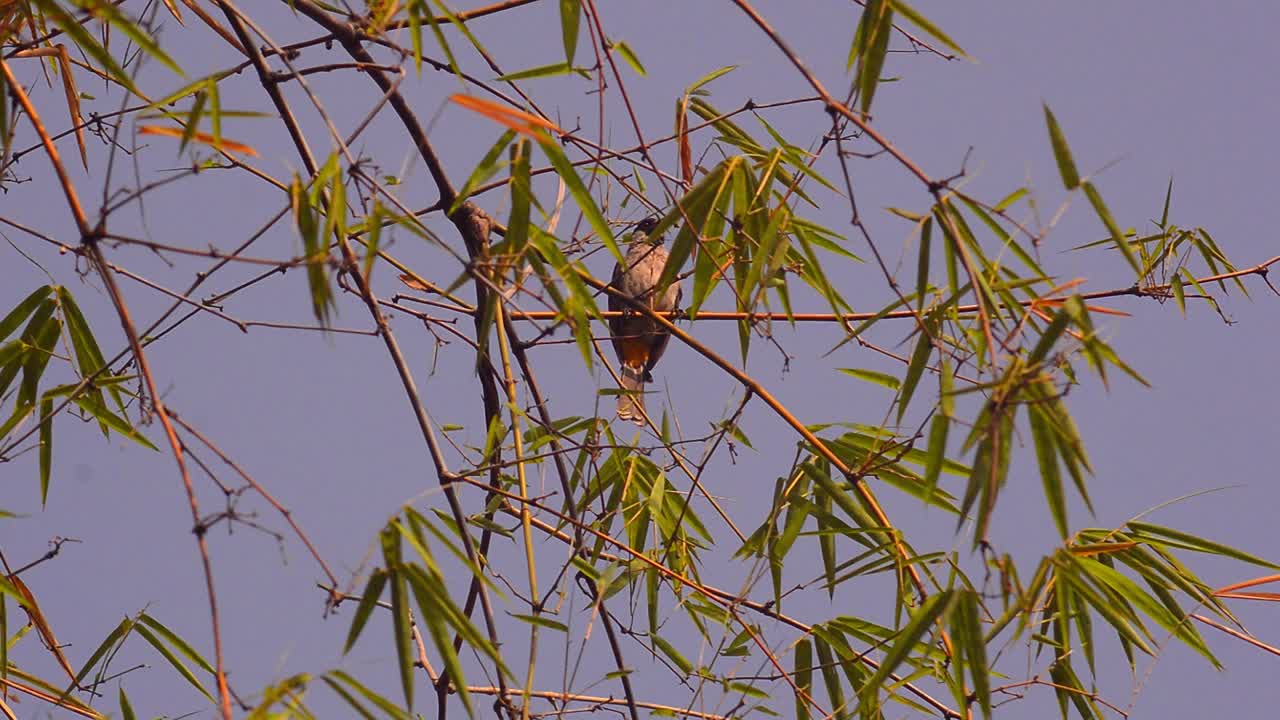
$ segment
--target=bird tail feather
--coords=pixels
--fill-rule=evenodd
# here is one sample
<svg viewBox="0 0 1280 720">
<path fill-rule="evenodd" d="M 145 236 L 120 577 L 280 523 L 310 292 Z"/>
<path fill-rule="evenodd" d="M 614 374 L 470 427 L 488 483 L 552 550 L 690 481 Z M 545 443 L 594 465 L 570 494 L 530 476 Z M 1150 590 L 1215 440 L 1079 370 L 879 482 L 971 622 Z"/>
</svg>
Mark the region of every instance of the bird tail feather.
<svg viewBox="0 0 1280 720">
<path fill-rule="evenodd" d="M 621 389 L 625 391 L 617 396 L 617 414 L 620 419 L 629 420 L 638 425 L 643 425 L 645 421 L 645 409 L 643 392 L 644 372 L 642 368 L 634 368 L 624 364 L 620 368 Z"/>
</svg>

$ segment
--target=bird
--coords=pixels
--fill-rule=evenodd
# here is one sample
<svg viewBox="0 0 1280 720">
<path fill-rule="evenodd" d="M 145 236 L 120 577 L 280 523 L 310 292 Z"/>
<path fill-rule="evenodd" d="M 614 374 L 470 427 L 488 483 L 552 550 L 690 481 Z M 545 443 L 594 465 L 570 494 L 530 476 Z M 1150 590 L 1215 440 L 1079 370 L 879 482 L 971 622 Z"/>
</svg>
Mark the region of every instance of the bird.
<svg viewBox="0 0 1280 720">
<path fill-rule="evenodd" d="M 641 425 L 645 423 L 643 384 L 654 381 L 651 372 L 664 353 L 670 337 L 669 332 L 653 319 L 640 314 L 620 297 L 610 294 L 608 304 L 610 310 L 623 313 L 610 319 L 611 340 L 620 365 L 621 394 L 617 397 L 617 417 Z M 656 286 L 668 259 L 663 237 L 650 235 L 659 222 L 657 217 L 648 217 L 636 223 L 623 263 L 616 264 L 610 285 L 619 293 L 642 303 L 655 312 L 671 312 L 677 310 L 682 296 L 682 289 L 678 281 L 672 282 L 659 297 L 655 297 Z"/>
</svg>

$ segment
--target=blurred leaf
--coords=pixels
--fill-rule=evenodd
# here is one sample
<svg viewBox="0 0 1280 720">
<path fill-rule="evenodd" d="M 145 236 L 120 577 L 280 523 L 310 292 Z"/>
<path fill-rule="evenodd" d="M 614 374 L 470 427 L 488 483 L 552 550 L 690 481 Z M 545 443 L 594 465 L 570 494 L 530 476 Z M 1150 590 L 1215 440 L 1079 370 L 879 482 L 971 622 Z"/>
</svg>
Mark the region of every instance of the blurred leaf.
<svg viewBox="0 0 1280 720">
<path fill-rule="evenodd" d="M 901 423 L 916 387 L 926 367 L 933 349 L 932 336 L 936 331 L 936 325 L 926 319 L 923 329 L 918 332 L 919 336 L 902 383 L 902 391 L 898 401 L 898 407 L 897 420 Z"/>
<path fill-rule="evenodd" d="M 643 77 L 647 76 L 647 72 L 638 57 L 630 46 L 624 41 L 618 41 L 614 43 L 614 48 L 628 65 L 639 75 Z"/>
<path fill-rule="evenodd" d="M 498 76 L 494 81 L 507 82 L 565 75 L 575 70 L 568 62 L 559 62 L 535 67 L 524 70 Z"/>
<path fill-rule="evenodd" d="M 737 65 L 730 65 L 715 70 L 703 76 L 685 90 L 685 95 L 692 95 L 698 90 L 716 79 L 737 69 Z"/>
<path fill-rule="evenodd" d="M 1080 177 L 1063 133 L 1054 115 L 1047 104 L 1043 104 L 1043 109 L 1050 136 L 1051 143 L 1057 165 L 1064 185 L 1067 190 L 1073 190 L 1080 186 Z"/>
<path fill-rule="evenodd" d="M 655 634 L 650 636 L 650 638 L 659 651 L 670 661 L 680 669 L 686 676 L 693 672 L 693 666 L 672 644 L 660 636 Z"/>
<path fill-rule="evenodd" d="M 146 125 L 139 125 L 138 132 L 142 135 L 155 135 L 178 138 L 182 141 L 180 148 L 191 140 L 211 147 L 217 150 L 257 157 L 259 153 L 252 147 L 243 143 L 224 138 L 218 138 L 213 135 L 202 132 L 190 132 L 166 126 Z"/>
<path fill-rule="evenodd" d="M 118 690 L 118 700 L 122 715 L 122 720 L 136 720 L 136 715 L 129 701 L 122 684 Z"/>
<path fill-rule="evenodd" d="M 97 42 L 84 26 L 55 0 L 29 0 L 38 7 L 45 17 L 53 22 L 81 50 L 100 65 L 103 71 L 113 80 L 134 94 L 139 94 L 129 75 L 102 45 Z"/>
<path fill-rule="evenodd" d="M 544 616 L 540 615 L 520 614 L 510 613 L 510 616 L 516 619 L 529 624 L 558 631 L 567 633 L 569 629 L 566 624 L 552 620 Z"/>
<path fill-rule="evenodd" d="M 860 109 L 864 114 L 869 111 L 877 88 L 888 50 L 889 41 L 893 28 L 893 15 L 892 3 L 887 0 L 869 0 L 865 7 L 864 16 L 859 25 L 859 30 L 866 39 L 859 53 L 858 78 Z"/>
<path fill-rule="evenodd" d="M 582 12 L 581 0 L 559 0 L 560 16 L 562 37 L 567 65 L 572 65 L 578 41 L 579 26 Z"/>
<path fill-rule="evenodd" d="M 82 395 L 73 399 L 74 403 L 107 426 L 121 435 L 150 449 L 158 451 L 157 447 L 124 419 L 114 414 L 103 404 L 91 395 Z"/>
<path fill-rule="evenodd" d="M 837 368 L 841 373 L 897 391 L 900 387 L 901 383 L 897 377 L 890 374 L 870 370 L 855 368 Z"/>
<path fill-rule="evenodd" d="M 807 636 L 797 641 L 794 658 L 793 673 L 796 684 L 804 694 L 812 696 L 812 676 L 813 666 L 811 641 Z M 811 717 L 807 704 L 798 693 L 795 698 L 795 717 L 799 720 L 806 720 Z"/>
<path fill-rule="evenodd" d="M 894 10 L 901 14 L 914 25 L 963 57 L 968 57 L 967 53 L 945 33 L 928 19 L 902 0 L 889 0 Z"/>
<path fill-rule="evenodd" d="M 333 670 L 326 674 L 322 679 L 328 686 L 351 704 L 354 699 L 344 691 L 343 685 L 352 689 L 376 706 L 389 717 L 395 720 L 410 720 L 415 717 L 380 695 L 374 692 L 343 670 Z"/>
<path fill-rule="evenodd" d="M 50 398 L 45 397 L 40 402 L 40 416 L 42 420 L 40 424 L 39 435 L 40 448 L 39 453 L 39 476 L 41 501 L 42 507 L 47 503 L 47 499 L 51 473 L 52 453 L 53 404 Z"/>
</svg>

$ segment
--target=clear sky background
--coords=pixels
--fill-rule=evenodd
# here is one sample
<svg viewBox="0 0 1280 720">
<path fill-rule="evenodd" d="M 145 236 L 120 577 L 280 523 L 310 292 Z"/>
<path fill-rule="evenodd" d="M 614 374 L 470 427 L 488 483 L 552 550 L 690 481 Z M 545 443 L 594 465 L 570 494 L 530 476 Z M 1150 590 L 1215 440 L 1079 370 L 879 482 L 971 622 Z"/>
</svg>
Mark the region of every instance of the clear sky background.
<svg viewBox="0 0 1280 720">
<path fill-rule="evenodd" d="M 1041 253 L 1047 269 L 1064 280 L 1085 277 L 1087 291 L 1123 287 L 1130 282 L 1108 251 L 1065 252 L 1105 233 L 1083 200 L 1063 193 L 1044 128 L 1041 102 L 1052 105 L 1083 172 L 1093 174 L 1120 224 L 1149 230 L 1173 177 L 1172 222 L 1209 230 L 1239 266 L 1253 265 L 1280 253 L 1272 231 L 1280 112 L 1280 53 L 1274 41 L 1280 8 L 1270 3 L 918 2 L 918 6 L 977 60 L 946 62 L 926 54 L 891 54 L 875 106 L 875 125 L 935 177 L 957 172 L 969 148 L 968 188 L 993 200 L 1029 182 L 1046 217 L 1071 203 Z M 344 581 L 361 567 L 383 523 L 407 500 L 440 508 L 431 466 L 382 345 L 372 338 L 256 329 L 247 334 L 206 315 L 186 324 L 149 353 L 168 404 L 211 437 L 288 506 Z M 1192 302 L 1184 319 L 1171 302 L 1112 300 L 1134 317 L 1105 323 L 1109 341 L 1154 387 L 1117 378 L 1108 393 L 1091 375 L 1069 398 L 1096 468 L 1092 490 L 1099 517 L 1074 509 L 1073 527 L 1112 527 L 1162 501 L 1223 487 L 1161 510 L 1151 519 L 1280 560 L 1274 529 L 1280 491 L 1274 480 L 1277 416 L 1273 378 L 1280 300 L 1250 279 L 1252 299 L 1223 298 L 1230 326 L 1205 305 Z M 146 452 L 65 418 L 59 422 L 49 506 L 40 508 L 34 452 L 0 467 L 0 507 L 29 517 L 0 522 L 0 544 L 12 564 L 40 555 L 54 535 L 81 539 L 27 578 L 74 662 L 80 662 L 121 617 L 144 608 L 208 650 L 207 606 L 182 487 L 167 454 Z M 321 575 L 300 545 L 242 528 L 210 535 L 232 683 L 247 691 L 299 671 L 319 672 L 341 663 L 386 692 L 396 692 L 389 629 L 377 620 L 352 658 L 339 657 L 350 613 L 322 620 Z M 633 47 L 650 74 L 627 82 L 646 136 L 666 134 L 680 89 L 719 66 L 742 66 L 709 87 L 721 108 L 809 95 L 795 71 L 728 2 L 700 2 L 600 3 L 607 30 Z M 1227 670 L 1217 673 L 1189 650 L 1173 645 L 1155 663 L 1140 657 L 1135 677 L 1122 663 L 1100 667 L 1105 695 L 1139 717 L 1268 717 L 1280 701 L 1277 658 L 1204 628 Z M 879 424 L 891 397 L 829 370 L 834 367 L 892 368 L 853 346 L 821 358 L 839 338 L 835 327 L 777 328 L 779 341 L 793 357 L 786 373 L 775 350 L 757 341 L 747 368 L 807 423 L 844 419 Z M 197 247 L 234 245 L 283 206 L 281 195 L 230 173 L 206 173 L 148 197 L 146 226 L 154 240 Z M 758 449 L 712 467 L 709 485 L 746 528 L 760 522 L 776 476 L 790 464 L 793 438 L 763 407 L 752 406 L 743 427 Z M 0 311 L 49 279 L 17 251 L 30 255 L 76 293 L 110 355 L 124 342 L 98 281 L 38 241 L 6 229 L 0 249 Z M 759 7 L 833 91 L 845 87 L 844 62 L 858 13 L 850 2 L 760 2 Z M 434 374 L 431 338 L 410 318 L 394 320 L 436 422 L 469 425 L 465 440 L 477 442 L 478 393 L 469 352 L 458 342 L 441 351 Z M 459 87 L 442 74 L 427 72 L 405 84 L 458 186 L 498 134 L 493 126 L 441 101 Z M 690 436 L 732 410 L 738 388 L 694 353 L 673 344 L 658 372 L 658 387 Z M 556 4 L 544 2 L 472 26 L 507 71 L 558 61 L 561 53 Z M 859 200 L 879 245 L 896 261 L 909 228 L 881 207 L 927 208 L 928 196 L 890 160 L 854 163 Z M 1057 542 L 1036 476 L 1026 464 L 1009 479 L 992 535 L 999 547 L 1029 561 Z M 18 167 L 37 182 L 7 186 L 0 212 L 74 243 L 72 229 L 38 152 Z M 309 322 L 304 274 L 295 272 L 262 284 L 227 303 L 226 312 L 244 319 Z M 358 147 L 405 181 L 403 195 L 419 208 L 437 199 L 396 123 L 380 118 Z M 591 413 L 598 398 L 570 345 L 537 359 L 555 417 Z M 565 127 L 595 128 L 596 101 L 586 80 L 532 80 L 527 86 Z M 164 668 L 127 675 L 126 685 L 144 714 L 178 715 L 203 705 Z M 919 546 L 968 549 L 948 518 L 885 491 L 887 509 Z M 341 129 L 353 128 L 374 98 L 366 78 L 318 74 L 312 81 Z M 240 120 L 226 131 L 262 151 L 261 166 L 279 177 L 301 166 L 280 127 L 269 120 Z M 234 62 L 203 33 L 169 28 L 163 38 L 192 77 Z M 185 285 L 204 263 L 178 259 L 172 268 L 140 249 L 110 250 L 111 259 L 174 288 Z M 882 307 L 888 291 L 874 266 L 841 264 L 835 278 L 859 311 Z M 818 106 L 800 106 L 767 115 L 793 143 L 807 147 L 829 127 Z M 872 587 L 843 597 L 844 607 L 798 604 L 788 610 L 808 619 L 887 610 Z M 263 22 L 279 44 L 312 37 L 314 28 L 263 2 Z M 1242 620 L 1263 641 L 1280 644 L 1280 609 L 1237 605 Z M 261 109 L 267 103 L 251 72 L 223 84 L 227 107 Z M 101 193 L 105 152 L 99 147 L 73 176 L 92 205 Z M 1244 566 L 1197 560 L 1193 566 L 1216 586 L 1264 573 Z M 297 237 L 283 224 L 267 234 L 255 254 L 283 258 L 299 252 Z M 428 270 L 445 257 L 401 233 L 391 251 Z M 738 356 L 733 326 L 701 323 L 691 330 L 730 358 Z M 126 297 L 143 324 L 168 304 L 140 285 L 124 285 Z M 606 120 L 613 145 L 634 145 L 630 125 L 612 98 Z M 336 325 L 368 329 L 366 312 L 351 296 L 342 296 Z M 830 196 L 814 220 L 847 231 L 848 208 Z M 260 501 L 245 502 L 263 525 L 284 533 L 284 522 Z M 1045 691 L 1038 702 L 1011 705 L 1006 716 L 1054 710 Z M 223 290 L 257 271 L 236 268 L 202 290 Z M 37 98 L 63 128 L 57 90 L 41 89 Z M 741 581 L 741 568 L 712 567 L 706 572 L 727 587 Z M 151 88 L 177 88 L 181 80 L 149 67 Z M 315 149 L 327 148 L 314 112 L 303 114 Z M 151 170 L 187 163 L 162 151 L 150 154 Z M 817 554 L 809 567 L 787 567 L 791 583 L 818 573 Z M 479 203 L 504 218 L 506 199 L 493 192 Z M 207 485 L 200 493 L 207 512 L 219 510 L 218 493 Z M 394 273 L 381 269 L 378 292 L 396 293 Z M 118 664 L 159 661 L 139 648 Z M 656 158 L 676 173 L 673 150 L 665 146 Z M 644 675 L 648 662 L 634 645 L 628 654 Z M 337 56 L 314 52 L 298 61 L 305 66 Z M 106 112 L 118 101 L 106 96 L 89 107 Z M 456 238 L 436 215 L 429 222 L 447 238 Z M 120 229 L 143 232 L 136 212 Z M 491 78 L 474 56 L 463 66 Z M 591 266 L 603 275 L 609 263 L 598 254 Z M 53 677 L 42 657 L 30 665 Z M 850 249 L 868 254 L 850 232 Z M 125 167 L 115 185 L 133 183 Z M 447 284 L 455 270 L 432 273 Z M 729 308 L 719 295 L 707 307 Z"/>
</svg>

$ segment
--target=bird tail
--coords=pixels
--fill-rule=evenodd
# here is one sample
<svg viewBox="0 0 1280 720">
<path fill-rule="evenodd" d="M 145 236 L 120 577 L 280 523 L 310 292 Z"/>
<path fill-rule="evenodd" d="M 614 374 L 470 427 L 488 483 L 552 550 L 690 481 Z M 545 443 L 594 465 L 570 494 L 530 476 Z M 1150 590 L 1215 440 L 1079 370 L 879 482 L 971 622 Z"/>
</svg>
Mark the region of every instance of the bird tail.
<svg viewBox="0 0 1280 720">
<path fill-rule="evenodd" d="M 620 419 L 629 420 L 638 425 L 643 425 L 645 421 L 645 409 L 643 392 L 644 374 L 643 368 L 634 368 L 623 363 L 620 368 L 621 389 L 625 392 L 620 393 L 617 398 L 617 414 Z"/>
</svg>

